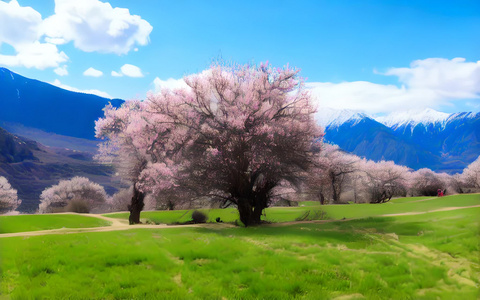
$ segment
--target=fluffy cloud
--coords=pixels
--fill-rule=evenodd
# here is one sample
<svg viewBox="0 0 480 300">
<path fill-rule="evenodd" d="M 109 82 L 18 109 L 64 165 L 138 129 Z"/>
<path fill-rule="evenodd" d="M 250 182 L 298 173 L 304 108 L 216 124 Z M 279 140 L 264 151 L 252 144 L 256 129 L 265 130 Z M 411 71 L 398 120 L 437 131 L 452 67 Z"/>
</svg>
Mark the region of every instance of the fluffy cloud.
<svg viewBox="0 0 480 300">
<path fill-rule="evenodd" d="M 183 79 L 178 79 L 170 78 L 166 80 L 163 80 L 157 77 L 156 77 L 153 82 L 154 86 L 154 90 L 155 92 L 159 92 L 163 89 L 175 89 L 184 88 L 188 87 L 188 86 Z"/>
<path fill-rule="evenodd" d="M 142 77 L 144 76 L 140 68 L 136 66 L 129 64 L 125 64 L 121 67 L 120 72 L 112 71 L 111 74 L 112 76 L 117 77 L 121 77 L 125 75 L 125 76 L 132 77 Z"/>
<path fill-rule="evenodd" d="M 319 82 L 307 83 L 306 87 L 311 91 L 319 107 L 329 107 L 337 109 L 346 109 L 361 110 L 371 114 L 386 113 L 399 110 L 420 109 L 430 107 L 437 107 L 445 105 L 454 105 L 455 101 L 464 101 L 468 99 L 478 99 L 480 95 L 480 62 L 467 62 L 462 58 L 456 58 L 451 60 L 440 58 L 429 58 L 429 59 L 413 61 L 409 68 L 391 68 L 382 75 L 398 77 L 399 86 L 377 84 L 363 81 L 335 83 L 323 83 Z"/>
<path fill-rule="evenodd" d="M 84 76 L 99 77 L 103 75 L 103 72 L 95 69 L 92 67 L 89 68 L 83 72 L 83 74 Z"/>
<path fill-rule="evenodd" d="M 94 89 L 91 89 L 83 90 L 73 87 L 63 84 L 57 79 L 55 79 L 55 80 L 52 84 L 58 87 L 68 90 L 76 92 L 91 94 L 97 95 L 101 97 L 112 99 L 113 97 L 108 94 L 108 93 Z"/>
<path fill-rule="evenodd" d="M 152 26 L 138 15 L 131 15 L 128 9 L 122 8 L 114 8 L 108 3 L 104 3 L 97 0 L 55 0 L 55 14 L 44 20 L 42 28 L 47 37 L 49 42 L 61 44 L 72 41 L 77 48 L 87 52 L 95 52 L 125 54 L 132 50 L 137 45 L 146 45 L 149 41 L 149 35 L 152 30 Z"/>
<path fill-rule="evenodd" d="M 463 58 L 455 58 L 451 60 L 440 58 L 430 58 L 423 60 L 417 60 L 411 63 L 410 68 L 392 68 L 387 71 L 385 75 L 397 76 L 400 82 L 412 89 L 427 89 L 435 92 L 439 97 L 460 99 L 463 98 L 475 98 L 479 96 L 480 90 L 480 61 L 476 62 L 468 62 Z"/>
<path fill-rule="evenodd" d="M 68 57 L 64 52 L 60 52 L 55 45 L 47 43 L 40 43 L 41 32 L 40 27 L 42 22 L 42 18 L 40 14 L 31 7 L 21 7 L 16 0 L 13 0 L 8 3 L 0 1 L 0 44 L 5 43 L 11 45 L 15 50 L 16 54 L 12 55 L 6 55 L 0 54 L 0 64 L 8 66 L 24 66 L 28 68 L 35 67 L 33 68 L 43 69 L 51 67 L 58 67 L 60 63 L 67 61 Z"/>
<path fill-rule="evenodd" d="M 0 64 L 8 66 L 23 66 L 29 68 L 43 69 L 53 67 L 57 74 L 66 74 L 66 69 L 59 68 L 60 64 L 68 60 L 68 56 L 57 48 L 57 46 L 72 41 L 78 49 L 88 52 L 95 52 L 125 54 L 135 49 L 137 45 L 146 45 L 149 41 L 149 35 L 152 29 L 151 25 L 139 16 L 130 14 L 129 9 L 119 8 L 114 8 L 108 3 L 104 3 L 98 0 L 55 0 L 55 14 L 43 20 L 41 14 L 32 8 L 20 6 L 17 0 L 12 0 L 8 2 L 0 1 L 0 47 L 2 43 L 11 45 L 15 50 L 15 55 L 8 55 L 0 54 Z"/>
<path fill-rule="evenodd" d="M 121 77 L 124 75 L 120 73 L 115 71 L 111 71 L 111 76 L 116 77 Z"/>
<path fill-rule="evenodd" d="M 60 53 L 55 45 L 46 43 L 41 43 L 36 41 L 30 44 L 19 46 L 16 49 L 18 54 L 12 55 L 4 55 L 0 54 L 0 64 L 8 66 L 23 66 L 29 68 L 35 68 L 43 70 L 44 68 L 57 67 L 62 63 L 68 61 L 68 56 L 62 51 Z"/>
<path fill-rule="evenodd" d="M 31 7 L 21 7 L 16 0 L 13 0 L 8 3 L 0 1 L 0 45 L 6 43 L 14 47 L 18 52 L 18 48 L 32 43 L 38 40 L 41 35 L 39 27 L 42 21 L 41 15 Z"/>
<path fill-rule="evenodd" d="M 54 70 L 54 71 L 57 75 L 62 76 L 68 75 L 67 66 L 65 65 L 61 66 L 63 67 L 59 67 L 55 69 Z"/>
</svg>

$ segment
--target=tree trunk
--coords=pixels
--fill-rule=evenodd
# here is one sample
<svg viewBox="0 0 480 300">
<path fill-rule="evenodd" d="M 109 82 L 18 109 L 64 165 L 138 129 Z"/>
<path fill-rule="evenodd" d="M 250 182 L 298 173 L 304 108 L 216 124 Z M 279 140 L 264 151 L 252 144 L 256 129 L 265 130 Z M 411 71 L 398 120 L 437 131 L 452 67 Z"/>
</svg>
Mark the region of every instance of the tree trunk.
<svg viewBox="0 0 480 300">
<path fill-rule="evenodd" d="M 128 208 L 130 212 L 129 219 L 129 223 L 130 225 L 135 224 L 139 224 L 140 222 L 140 212 L 143 210 L 144 206 L 144 197 L 145 197 L 144 193 L 143 193 L 137 189 L 135 185 L 134 186 L 134 192 L 131 201 L 131 203 L 128 207 Z"/>
<path fill-rule="evenodd" d="M 325 204 L 325 197 L 323 193 L 324 192 L 320 192 L 319 194 L 320 204 L 323 205 Z"/>
<path fill-rule="evenodd" d="M 246 198 L 240 198 L 238 201 L 238 209 L 240 217 L 241 222 L 245 225 L 245 227 L 251 226 L 258 225 L 262 222 L 261 221 L 260 217 L 264 207 L 261 207 L 261 205 L 254 206 L 252 205 L 250 200 Z"/>
<path fill-rule="evenodd" d="M 330 176 L 331 180 L 332 196 L 333 203 L 337 204 L 339 201 L 339 196 L 336 189 L 336 178 L 334 174 L 332 173 Z"/>
</svg>

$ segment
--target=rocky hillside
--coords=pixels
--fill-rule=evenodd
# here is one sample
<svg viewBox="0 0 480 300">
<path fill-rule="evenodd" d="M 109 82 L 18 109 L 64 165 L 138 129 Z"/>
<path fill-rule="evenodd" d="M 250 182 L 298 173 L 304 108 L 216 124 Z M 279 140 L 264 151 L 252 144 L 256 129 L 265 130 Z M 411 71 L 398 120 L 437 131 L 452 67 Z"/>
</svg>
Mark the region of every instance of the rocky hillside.
<svg viewBox="0 0 480 300">
<path fill-rule="evenodd" d="M 112 194 L 119 189 L 122 185 L 119 179 L 114 176 L 114 172 L 112 168 L 96 163 L 92 158 L 92 154 L 86 152 L 57 148 L 47 147 L 34 141 L 23 138 L 12 134 L 0 128 L 0 176 L 6 177 L 12 186 L 17 189 L 19 198 L 23 200 L 19 210 L 22 212 L 34 212 L 38 207 L 40 194 L 45 188 L 58 183 L 61 179 L 69 179 L 75 176 L 83 176 L 102 185 L 108 193 Z"/>
</svg>

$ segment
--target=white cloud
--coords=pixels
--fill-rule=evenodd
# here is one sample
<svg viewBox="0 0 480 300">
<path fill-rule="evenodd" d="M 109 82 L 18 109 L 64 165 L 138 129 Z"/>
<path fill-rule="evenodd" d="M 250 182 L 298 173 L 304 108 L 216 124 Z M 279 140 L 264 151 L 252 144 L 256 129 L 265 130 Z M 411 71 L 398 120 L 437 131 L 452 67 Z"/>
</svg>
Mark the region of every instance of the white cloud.
<svg viewBox="0 0 480 300">
<path fill-rule="evenodd" d="M 68 65 L 64 65 L 55 69 L 54 70 L 54 71 L 57 75 L 62 76 L 68 75 L 67 66 Z"/>
<path fill-rule="evenodd" d="M 149 35 L 152 30 L 152 26 L 138 15 L 131 15 L 128 9 L 122 8 L 114 8 L 108 3 L 104 3 L 97 0 L 55 0 L 55 14 L 47 18 L 43 23 L 42 28 L 47 37 L 50 42 L 63 43 L 73 41 L 75 46 L 79 49 L 88 52 L 95 52 L 125 54 L 134 49 L 136 45 L 146 45 L 149 41 Z"/>
<path fill-rule="evenodd" d="M 84 76 L 99 77 L 103 75 L 103 72 L 95 69 L 92 67 L 89 68 L 83 72 L 83 74 Z"/>
<path fill-rule="evenodd" d="M 116 77 L 121 77 L 124 75 L 120 73 L 115 71 L 111 71 L 111 76 Z"/>
<path fill-rule="evenodd" d="M 63 84 L 57 79 L 55 79 L 55 80 L 52 84 L 63 89 L 81 93 L 92 94 L 102 97 L 112 99 L 113 97 L 108 94 L 108 93 L 94 89 L 91 89 L 83 90 L 73 87 Z"/>
<path fill-rule="evenodd" d="M 480 92 L 480 61 L 476 62 L 468 62 L 463 58 L 455 58 L 451 60 L 440 58 L 430 58 L 423 60 L 417 60 L 411 63 L 410 68 L 391 68 L 384 75 L 390 75 L 397 76 L 400 82 L 412 89 L 428 89 L 434 91 L 439 97 L 452 98 L 476 98 Z"/>
<path fill-rule="evenodd" d="M 16 53 L 13 55 L 6 55 L 0 54 L 0 64 L 8 66 L 23 66 L 28 68 L 35 67 L 33 68 L 43 69 L 51 67 L 58 67 L 60 63 L 67 61 L 68 57 L 64 52 L 60 52 L 55 45 L 47 43 L 41 43 L 39 40 L 41 36 L 41 32 L 40 28 L 42 21 L 41 15 L 31 7 L 21 7 L 16 0 L 13 0 L 8 3 L 0 1 L 0 44 L 5 43 L 10 45 L 14 48 Z"/>
<path fill-rule="evenodd" d="M 187 88 L 188 86 L 184 80 L 185 79 L 178 79 L 170 78 L 166 80 L 163 80 L 157 77 L 156 77 L 153 82 L 154 86 L 154 90 L 155 92 L 159 92 L 163 89 L 172 89 Z"/>
<path fill-rule="evenodd" d="M 18 52 L 18 47 L 24 46 L 32 43 L 38 40 L 41 35 L 39 27 L 42 21 L 42 17 L 37 11 L 30 7 L 21 7 L 16 0 L 13 0 L 8 3 L 0 1 L 0 45 L 6 43 L 14 47 Z"/>
<path fill-rule="evenodd" d="M 142 77 L 144 76 L 140 68 L 136 66 L 129 64 L 124 64 L 121 68 L 121 74 L 122 74 L 129 77 Z M 119 74 L 118 72 L 117 74 Z"/>
<path fill-rule="evenodd" d="M 55 14 L 43 20 L 41 14 L 31 7 L 21 7 L 17 0 L 12 0 L 8 2 L 0 1 L 0 46 L 4 43 L 12 46 L 15 51 L 13 55 L 0 54 L 0 64 L 8 66 L 21 66 L 40 69 L 55 68 L 61 74 L 65 74 L 66 69 L 58 68 L 60 64 L 68 60 L 68 56 L 56 46 L 73 41 L 75 46 L 79 49 L 88 52 L 95 51 L 105 53 L 125 54 L 132 50 L 136 51 L 137 46 L 148 44 L 152 26 L 139 16 L 130 14 L 129 9 L 119 8 L 114 8 L 108 3 L 104 3 L 98 0 L 55 0 Z"/>
<path fill-rule="evenodd" d="M 480 98 L 480 62 L 467 62 L 462 58 L 457 58 L 450 60 L 439 58 L 431 58 L 427 59 L 414 61 L 409 68 L 392 68 L 382 75 L 397 76 L 401 87 L 394 85 L 385 85 L 362 81 L 335 83 L 312 82 L 305 85 L 310 90 L 319 107 L 328 107 L 338 109 L 349 109 L 365 111 L 370 114 L 379 114 L 402 110 L 430 108 L 436 108 L 447 105 L 453 105 L 457 101 Z"/>
<path fill-rule="evenodd" d="M 68 60 L 68 56 L 62 51 L 60 53 L 55 45 L 46 43 L 41 43 L 36 41 L 30 44 L 19 46 L 16 49 L 18 54 L 12 55 L 4 55 L 0 54 L 0 64 L 8 66 L 23 66 L 29 68 L 35 68 L 43 70 L 44 68 L 57 67 Z"/>
</svg>

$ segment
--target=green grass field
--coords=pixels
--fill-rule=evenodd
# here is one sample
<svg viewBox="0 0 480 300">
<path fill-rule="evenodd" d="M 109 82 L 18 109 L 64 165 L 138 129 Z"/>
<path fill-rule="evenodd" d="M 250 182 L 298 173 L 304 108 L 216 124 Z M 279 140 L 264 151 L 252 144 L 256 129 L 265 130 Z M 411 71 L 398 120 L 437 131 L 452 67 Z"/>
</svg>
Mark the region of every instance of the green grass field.
<svg viewBox="0 0 480 300">
<path fill-rule="evenodd" d="M 480 279 L 479 242 L 479 226 L 480 207 L 421 214 L 383 217 L 379 215 L 408 212 L 431 211 L 441 208 L 480 205 L 479 195 L 462 195 L 429 200 L 406 198 L 379 205 L 340 205 L 323 207 L 331 219 L 354 218 L 359 219 L 286 225 L 274 224 L 251 228 L 233 227 L 220 224 L 212 224 L 204 228 L 135 229 L 124 231 L 82 233 L 25 237 L 0 238 L 0 263 L 2 278 L 0 285 L 0 299 L 90 299 L 417 299 L 478 299 Z M 273 208 L 266 215 L 290 222 L 308 209 L 317 210 L 315 205 L 294 208 Z M 168 219 L 174 222 L 185 217 L 181 212 L 142 212 L 142 218 Z M 222 218 L 234 214 L 226 210 Z"/>
<path fill-rule="evenodd" d="M 92 217 L 73 214 L 52 214 L 50 215 L 29 215 L 7 216 L 0 216 L 0 234 L 5 233 L 9 233 L 55 229 L 64 228 L 85 228 L 106 226 L 110 225 L 110 222 Z"/>
<path fill-rule="evenodd" d="M 270 207 L 265 210 L 265 214 L 261 219 L 271 222 L 285 222 L 294 221 L 300 219 L 310 220 L 317 219 L 339 219 L 362 218 L 392 214 L 416 212 L 423 212 L 451 207 L 458 207 L 480 205 L 480 194 L 465 194 L 461 195 L 448 196 L 440 198 L 434 197 L 423 197 L 399 198 L 383 204 L 326 205 L 322 206 L 318 202 L 310 201 L 301 202 L 299 207 Z M 174 211 L 146 211 L 141 213 L 142 221 L 149 222 L 160 224 L 166 224 L 183 223 L 191 220 L 191 215 L 194 210 L 178 210 Z M 238 218 L 238 211 L 232 207 L 227 209 L 202 209 L 208 216 L 208 222 L 215 222 L 216 217 L 220 217 L 224 222 L 235 222 Z M 128 213 L 113 213 L 103 215 L 113 218 L 128 219 Z"/>
</svg>

